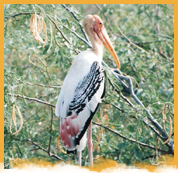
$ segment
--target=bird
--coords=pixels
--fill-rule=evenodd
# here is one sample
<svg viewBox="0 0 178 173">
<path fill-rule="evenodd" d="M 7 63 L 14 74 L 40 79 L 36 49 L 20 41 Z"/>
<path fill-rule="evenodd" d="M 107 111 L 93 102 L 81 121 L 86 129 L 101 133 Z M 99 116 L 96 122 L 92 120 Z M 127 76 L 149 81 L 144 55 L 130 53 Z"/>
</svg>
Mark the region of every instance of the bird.
<svg viewBox="0 0 178 173">
<path fill-rule="evenodd" d="M 93 166 L 93 156 L 92 149 L 93 145 L 92 140 L 92 119 L 98 107 L 101 102 L 105 92 L 105 85 L 104 72 L 102 64 L 104 45 L 110 53 L 114 59 L 117 66 L 120 70 L 120 62 L 114 49 L 112 45 L 101 18 L 97 15 L 93 15 L 89 14 L 84 18 L 83 23 L 84 30 L 88 37 L 92 46 L 92 48 L 84 51 L 80 53 L 75 57 L 69 70 L 63 82 L 58 99 L 56 104 L 55 111 L 55 115 L 60 118 L 60 137 L 65 149 L 67 150 L 67 153 L 72 153 L 76 154 L 78 151 L 78 163 L 81 167 L 82 161 L 82 151 L 86 146 L 86 142 L 88 147 L 89 157 L 90 166 Z M 87 137 L 87 128 L 88 130 L 88 140 Z"/>
</svg>

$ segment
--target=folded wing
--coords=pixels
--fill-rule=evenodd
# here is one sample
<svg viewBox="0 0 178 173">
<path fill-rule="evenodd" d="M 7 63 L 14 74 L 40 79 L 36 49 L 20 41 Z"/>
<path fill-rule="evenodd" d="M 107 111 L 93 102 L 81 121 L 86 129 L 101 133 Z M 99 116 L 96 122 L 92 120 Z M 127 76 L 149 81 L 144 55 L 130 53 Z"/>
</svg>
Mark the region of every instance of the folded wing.
<svg viewBox="0 0 178 173">
<path fill-rule="evenodd" d="M 68 109 L 66 117 L 61 117 L 61 124 L 60 128 L 61 138 L 64 145 L 66 149 L 70 152 L 75 150 L 76 149 L 76 145 L 80 145 L 80 141 L 85 133 L 93 116 L 96 111 L 99 104 L 100 103 L 104 93 L 104 72 L 102 66 L 99 62 L 96 61 L 95 60 L 91 66 L 89 73 L 85 76 L 83 78 L 78 84 L 75 90 L 74 95 L 74 96 L 68 107 Z"/>
</svg>

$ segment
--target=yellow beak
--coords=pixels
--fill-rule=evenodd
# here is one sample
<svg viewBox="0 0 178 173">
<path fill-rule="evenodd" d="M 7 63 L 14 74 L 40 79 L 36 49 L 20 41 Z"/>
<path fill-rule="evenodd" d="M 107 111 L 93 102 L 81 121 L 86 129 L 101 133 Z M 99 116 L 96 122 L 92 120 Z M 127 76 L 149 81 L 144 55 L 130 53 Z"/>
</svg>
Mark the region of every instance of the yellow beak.
<svg viewBox="0 0 178 173">
<path fill-rule="evenodd" d="M 106 48 L 110 53 L 114 59 L 119 70 L 120 68 L 120 63 L 116 53 L 112 45 L 108 35 L 104 27 L 103 27 L 101 31 L 97 33 L 99 37 L 103 43 Z"/>
</svg>

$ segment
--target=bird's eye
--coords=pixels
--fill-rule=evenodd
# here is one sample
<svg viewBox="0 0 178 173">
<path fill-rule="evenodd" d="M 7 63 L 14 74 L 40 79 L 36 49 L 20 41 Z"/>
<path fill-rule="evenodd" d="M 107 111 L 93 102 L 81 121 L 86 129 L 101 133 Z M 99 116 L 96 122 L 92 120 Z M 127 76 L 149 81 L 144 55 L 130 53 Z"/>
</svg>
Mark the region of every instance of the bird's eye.
<svg viewBox="0 0 178 173">
<path fill-rule="evenodd" d="M 103 24 L 101 23 L 100 21 L 99 25 Z"/>
</svg>

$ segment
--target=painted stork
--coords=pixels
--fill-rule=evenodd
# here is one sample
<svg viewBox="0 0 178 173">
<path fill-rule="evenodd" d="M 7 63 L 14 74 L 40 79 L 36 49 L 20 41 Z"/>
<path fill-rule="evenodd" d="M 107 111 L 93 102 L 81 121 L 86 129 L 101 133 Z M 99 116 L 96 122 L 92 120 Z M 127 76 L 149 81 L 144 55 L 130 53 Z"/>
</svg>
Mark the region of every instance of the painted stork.
<svg viewBox="0 0 178 173">
<path fill-rule="evenodd" d="M 105 87 L 104 82 L 104 71 L 102 66 L 103 50 L 103 44 L 113 57 L 115 61 L 118 68 L 120 68 L 120 63 L 114 50 L 107 33 L 105 29 L 102 21 L 99 16 L 95 15 L 87 15 L 84 19 L 83 23 L 84 29 L 89 38 L 93 48 L 80 53 L 73 61 L 72 65 L 63 83 L 56 105 L 55 112 L 56 116 L 60 117 L 60 134 L 62 142 L 64 146 L 68 153 L 72 152 L 75 153 L 78 151 L 78 162 L 81 167 L 81 161 L 82 151 L 85 147 L 87 142 L 89 154 L 90 165 L 93 166 L 92 143 L 92 119 L 104 94 Z M 87 137 L 87 130 L 88 128 L 88 140 Z"/>
</svg>

